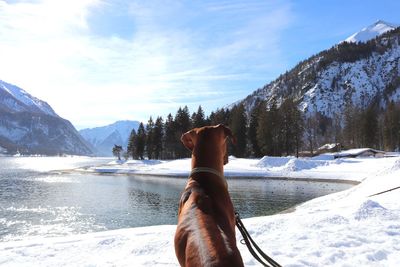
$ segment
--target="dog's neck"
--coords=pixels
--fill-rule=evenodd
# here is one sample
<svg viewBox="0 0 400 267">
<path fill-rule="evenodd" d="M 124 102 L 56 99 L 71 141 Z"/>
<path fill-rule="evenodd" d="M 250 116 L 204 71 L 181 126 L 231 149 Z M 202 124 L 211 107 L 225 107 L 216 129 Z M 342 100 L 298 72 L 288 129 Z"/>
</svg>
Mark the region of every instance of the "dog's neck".
<svg viewBox="0 0 400 267">
<path fill-rule="evenodd" d="M 217 153 L 206 153 L 208 154 L 202 153 L 198 153 L 195 149 L 192 154 L 191 163 L 192 170 L 193 169 L 203 167 L 213 169 L 220 173 L 223 173 L 224 160 L 222 156 Z"/>
<path fill-rule="evenodd" d="M 191 164 L 192 170 L 191 175 L 193 178 L 192 174 L 201 173 L 205 173 L 212 174 L 220 180 L 225 187 L 227 187 L 226 181 L 223 175 L 224 159 L 223 155 L 221 155 L 221 152 L 211 148 L 202 151 L 195 147 L 192 153 L 192 159 Z M 200 177 L 197 175 L 198 178 L 194 180 L 196 180 Z"/>
<path fill-rule="evenodd" d="M 214 169 L 206 167 L 195 167 L 197 168 L 193 168 L 189 176 L 190 177 L 197 173 L 209 173 L 213 174 L 218 177 L 219 177 L 221 181 L 222 181 L 225 186 L 226 187 L 227 187 L 227 183 L 225 178 L 223 174 Z"/>
</svg>

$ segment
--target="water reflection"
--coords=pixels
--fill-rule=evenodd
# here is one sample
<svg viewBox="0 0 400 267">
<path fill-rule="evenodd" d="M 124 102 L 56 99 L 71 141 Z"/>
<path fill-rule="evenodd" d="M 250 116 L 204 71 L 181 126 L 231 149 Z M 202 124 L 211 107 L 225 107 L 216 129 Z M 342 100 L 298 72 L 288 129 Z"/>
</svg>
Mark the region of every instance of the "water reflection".
<svg viewBox="0 0 400 267">
<path fill-rule="evenodd" d="M 181 193 L 186 183 L 186 178 L 170 178 L 164 177 L 79 174 L 52 174 L 24 169 L 7 168 L 1 163 L 0 172 L 0 241 L 19 240 L 29 236 L 37 235 L 46 236 L 58 236 L 104 230 L 153 225 L 168 224 L 176 224 L 178 205 Z M 236 179 L 228 179 L 229 190 L 236 209 L 240 212 L 242 217 L 250 217 L 268 215 L 287 209 L 297 204 L 319 196 L 346 189 L 351 186 L 346 184 L 259 179 Z M 11 159 L 9 163 L 15 162 Z"/>
<path fill-rule="evenodd" d="M 239 180 L 229 180 L 229 190 L 233 201 L 236 208 L 244 218 L 249 217 L 269 215 L 285 210 L 298 204 L 317 197 L 347 189 L 351 187 L 349 184 L 302 181 L 261 179 L 243 179 Z"/>
</svg>

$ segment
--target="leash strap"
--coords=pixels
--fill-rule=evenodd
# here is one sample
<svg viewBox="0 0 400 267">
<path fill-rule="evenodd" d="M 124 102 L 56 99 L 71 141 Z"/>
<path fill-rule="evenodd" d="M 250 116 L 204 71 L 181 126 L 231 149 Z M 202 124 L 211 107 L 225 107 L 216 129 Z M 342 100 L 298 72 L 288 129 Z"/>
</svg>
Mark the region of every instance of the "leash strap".
<svg viewBox="0 0 400 267">
<path fill-rule="evenodd" d="M 251 237 L 245 227 L 240 218 L 240 217 L 239 213 L 235 212 L 236 224 L 243 237 L 243 239 L 246 245 L 250 252 L 256 260 L 264 266 L 268 267 L 272 266 L 273 267 L 283 267 L 267 255 L 262 251 Z M 255 250 L 257 250 L 258 254 L 257 254 Z"/>
<path fill-rule="evenodd" d="M 399 189 L 400 189 L 400 185 L 399 187 L 395 187 L 381 192 L 370 195 L 367 197 L 370 197 L 386 193 L 392 191 Z"/>
</svg>

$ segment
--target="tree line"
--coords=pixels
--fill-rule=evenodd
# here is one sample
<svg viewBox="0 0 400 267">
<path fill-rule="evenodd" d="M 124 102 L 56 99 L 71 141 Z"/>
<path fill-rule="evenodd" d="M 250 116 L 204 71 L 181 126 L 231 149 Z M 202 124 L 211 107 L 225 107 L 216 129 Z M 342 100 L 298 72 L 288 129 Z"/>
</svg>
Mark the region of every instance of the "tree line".
<svg viewBox="0 0 400 267">
<path fill-rule="evenodd" d="M 207 119 L 201 106 L 198 107 L 198 110 L 191 115 L 187 106 L 182 108 L 180 107 L 174 117 L 170 112 L 165 120 L 159 115 L 154 121 L 153 117 L 150 117 L 146 124 L 141 123 L 136 131 L 133 129 L 130 135 L 126 152 L 126 156 L 135 159 L 142 159 L 146 158 L 151 159 L 174 159 L 188 157 L 190 156 L 190 152 L 182 145 L 180 139 L 182 134 L 195 127 L 201 127 L 212 123 L 209 117 Z"/>
<path fill-rule="evenodd" d="M 250 120 L 243 104 L 237 105 L 230 109 L 226 108 L 218 109 L 206 117 L 201 106 L 198 107 L 198 110 L 190 115 L 188 107 L 179 108 L 175 115 L 169 114 L 165 120 L 159 116 L 154 120 L 151 116 L 145 125 L 141 122 L 137 130 L 133 129 L 130 135 L 125 155 L 126 158 L 141 159 L 173 159 L 189 157 L 190 153 L 181 143 L 180 139 L 181 135 L 190 129 L 207 125 L 211 125 L 224 124 L 230 127 L 237 140 L 236 145 L 229 145 L 230 153 L 237 157 L 258 157 L 262 155 L 289 155 L 293 153 L 298 153 L 302 144 L 303 126 L 303 117 L 296 104 L 292 99 L 288 99 L 278 108 L 276 104 L 268 109 L 264 102 L 259 103 L 252 111 L 250 115 Z M 118 147 L 116 152 L 114 146 L 113 154 L 117 155 L 123 150 Z"/>
<path fill-rule="evenodd" d="M 298 109 L 298 103 L 291 98 L 287 98 L 280 105 L 274 100 L 268 104 L 264 100 L 256 103 L 248 112 L 242 103 L 229 108 L 218 109 L 206 117 L 200 105 L 197 111 L 190 114 L 188 107 L 180 107 L 174 116 L 170 112 L 165 120 L 160 116 L 154 119 L 150 117 L 146 124 L 140 123 L 138 129 L 131 132 L 126 150 L 119 146 L 114 147 L 113 153 L 118 156 L 124 149 L 126 158 L 141 159 L 173 159 L 190 157 L 190 152 L 181 143 L 180 138 L 182 134 L 193 128 L 209 125 L 225 124 L 231 128 L 237 140 L 236 145 L 229 145 L 230 153 L 237 157 L 249 157 L 298 155 L 315 155 L 319 146 L 328 143 L 340 144 L 342 148 L 347 148 L 369 147 L 382 150 L 395 151 L 400 150 L 400 104 L 391 101 L 383 111 L 375 102 L 364 108 L 349 105 L 345 107 L 343 114 L 336 114 L 332 119 L 318 112 L 306 115 Z"/>
<path fill-rule="evenodd" d="M 377 101 L 374 101 L 364 108 L 358 106 L 348 105 L 344 107 L 344 111 L 340 114 L 335 114 L 332 119 L 319 113 L 314 113 L 305 120 L 304 146 L 312 153 L 317 147 L 327 143 L 333 143 L 340 144 L 343 149 L 366 147 L 388 151 L 400 151 L 400 103 L 389 102 L 386 108 L 382 110 Z"/>
<path fill-rule="evenodd" d="M 282 88 L 283 94 L 279 97 L 286 99 L 281 104 L 274 100 L 268 102 L 260 101 L 256 103 L 248 110 L 241 104 L 228 108 L 218 109 L 206 117 L 201 106 L 191 115 L 187 106 L 179 108 L 174 116 L 170 113 L 166 118 L 158 117 L 150 117 L 146 124 L 141 123 L 137 131 L 132 131 L 126 151 L 125 156 L 137 159 L 173 159 L 191 156 L 189 152 L 183 146 L 180 141 L 181 135 L 192 128 L 223 123 L 231 128 L 237 139 L 237 146 L 230 146 L 231 154 L 238 157 L 259 157 L 265 155 L 279 156 L 284 155 L 300 155 L 306 151 L 311 155 L 315 154 L 319 146 L 328 143 L 338 143 L 344 148 L 369 147 L 384 150 L 400 150 L 400 112 L 399 103 L 390 102 L 383 110 L 378 103 L 389 102 L 390 97 L 400 84 L 400 78 L 396 77 L 384 88 L 381 99 L 377 99 L 367 106 L 361 107 L 350 105 L 343 107 L 343 112 L 330 117 L 318 112 L 306 115 L 297 109 L 298 103 L 292 99 L 301 92 L 304 84 L 311 84 L 315 82 L 318 72 L 333 62 L 353 62 L 363 58 L 367 58 L 374 53 L 383 53 L 399 42 L 400 27 L 365 43 L 350 43 L 344 42 L 319 53 L 296 65 L 292 71 L 283 74 L 274 82 L 258 90 L 266 90 L 273 84 Z M 332 93 L 337 86 L 337 79 L 332 79 Z M 121 153 L 122 148 L 117 148 L 116 152 Z"/>
</svg>

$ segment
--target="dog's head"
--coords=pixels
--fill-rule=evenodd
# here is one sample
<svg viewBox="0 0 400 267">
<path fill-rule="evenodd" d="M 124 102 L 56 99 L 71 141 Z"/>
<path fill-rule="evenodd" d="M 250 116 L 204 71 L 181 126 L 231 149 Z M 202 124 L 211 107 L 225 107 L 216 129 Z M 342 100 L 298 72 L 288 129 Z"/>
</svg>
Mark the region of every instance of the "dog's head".
<svg viewBox="0 0 400 267">
<path fill-rule="evenodd" d="M 187 132 L 182 135 L 181 140 L 185 147 L 193 152 L 194 150 L 209 151 L 213 151 L 213 149 L 217 149 L 222 152 L 222 154 L 224 157 L 224 164 L 228 163 L 227 139 L 230 138 L 233 144 L 236 144 L 236 140 L 229 128 L 222 124 L 214 126 L 207 126 L 199 128 L 195 128 Z"/>
</svg>

